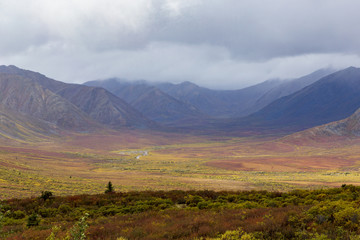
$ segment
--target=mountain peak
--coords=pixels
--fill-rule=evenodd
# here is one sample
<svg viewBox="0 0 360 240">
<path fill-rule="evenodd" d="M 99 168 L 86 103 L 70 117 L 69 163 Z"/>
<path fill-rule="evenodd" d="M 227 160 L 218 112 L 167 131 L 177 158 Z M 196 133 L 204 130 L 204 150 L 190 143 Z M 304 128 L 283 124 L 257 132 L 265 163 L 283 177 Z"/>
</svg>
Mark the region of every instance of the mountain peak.
<svg viewBox="0 0 360 240">
<path fill-rule="evenodd" d="M 188 86 L 199 87 L 199 86 L 189 81 L 183 81 L 185 82 L 181 82 L 181 83 L 177 85 L 182 86 Z"/>
</svg>

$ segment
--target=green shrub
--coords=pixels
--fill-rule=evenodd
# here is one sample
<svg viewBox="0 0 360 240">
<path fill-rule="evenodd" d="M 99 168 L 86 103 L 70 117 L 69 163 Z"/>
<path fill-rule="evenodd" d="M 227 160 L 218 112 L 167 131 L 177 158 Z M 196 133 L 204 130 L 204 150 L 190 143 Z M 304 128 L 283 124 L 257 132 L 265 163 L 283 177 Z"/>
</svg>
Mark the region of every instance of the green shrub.
<svg viewBox="0 0 360 240">
<path fill-rule="evenodd" d="M 58 211 L 61 213 L 65 214 L 70 212 L 71 211 L 71 207 L 69 205 L 65 204 L 61 204 L 58 208 Z"/>
<path fill-rule="evenodd" d="M 26 215 L 25 212 L 21 211 L 22 210 L 18 210 L 16 211 L 11 214 L 12 219 L 13 218 L 16 219 L 21 219 L 25 218 Z"/>
<path fill-rule="evenodd" d="M 55 217 L 57 215 L 58 211 L 58 209 L 54 208 L 40 208 L 38 211 L 39 215 L 44 218 L 53 217 Z"/>
<path fill-rule="evenodd" d="M 28 217 L 27 223 L 27 227 L 29 227 L 38 226 L 40 221 L 38 218 L 38 215 L 35 213 L 34 213 Z"/>
</svg>

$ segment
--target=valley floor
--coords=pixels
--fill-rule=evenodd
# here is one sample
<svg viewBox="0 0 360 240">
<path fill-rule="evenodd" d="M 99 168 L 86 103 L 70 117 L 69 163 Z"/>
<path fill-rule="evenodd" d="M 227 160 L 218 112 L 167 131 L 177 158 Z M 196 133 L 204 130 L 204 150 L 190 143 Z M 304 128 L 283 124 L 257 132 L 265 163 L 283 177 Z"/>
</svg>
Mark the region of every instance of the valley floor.
<svg viewBox="0 0 360 240">
<path fill-rule="evenodd" d="M 0 148 L 0 198 L 5 199 L 38 196 L 41 191 L 51 191 L 57 196 L 80 194 L 95 194 L 103 192 L 108 181 L 112 181 L 117 191 L 152 190 L 252 190 L 288 191 L 294 189 L 315 189 L 360 183 L 360 139 L 354 139 L 299 139 L 295 137 L 275 138 L 239 138 L 183 135 L 179 134 L 127 130 L 127 131 L 98 134 L 79 134 L 37 143 L 15 143 L 3 142 Z"/>
</svg>

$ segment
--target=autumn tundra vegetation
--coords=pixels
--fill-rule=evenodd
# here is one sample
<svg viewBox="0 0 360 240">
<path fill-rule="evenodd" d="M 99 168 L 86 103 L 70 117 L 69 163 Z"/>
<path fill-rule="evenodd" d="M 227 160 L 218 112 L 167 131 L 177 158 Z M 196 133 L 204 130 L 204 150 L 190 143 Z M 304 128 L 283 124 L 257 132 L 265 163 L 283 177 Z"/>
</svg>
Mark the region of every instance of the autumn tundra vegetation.
<svg viewBox="0 0 360 240">
<path fill-rule="evenodd" d="M 345 184 L 341 187 L 317 190 L 295 190 L 287 192 L 252 191 L 182 191 L 178 190 L 168 191 L 114 192 L 103 194 L 91 195 L 59 196 L 13 199 L 2 201 L 1 206 L 1 237 L 8 239 L 359 239 L 360 229 L 360 211 L 359 205 L 360 187 Z"/>
</svg>

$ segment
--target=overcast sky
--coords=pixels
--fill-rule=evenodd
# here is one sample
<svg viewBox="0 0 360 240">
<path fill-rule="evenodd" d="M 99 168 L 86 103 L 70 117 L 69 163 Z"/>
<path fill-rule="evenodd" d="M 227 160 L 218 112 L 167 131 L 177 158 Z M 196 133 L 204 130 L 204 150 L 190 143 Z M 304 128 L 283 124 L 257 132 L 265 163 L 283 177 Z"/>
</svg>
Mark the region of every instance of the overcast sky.
<svg viewBox="0 0 360 240">
<path fill-rule="evenodd" d="M 191 81 L 202 86 L 226 89 L 239 88 L 274 78 L 295 78 L 324 67 L 344 68 L 350 66 L 360 66 L 360 32 L 358 26 L 360 22 L 360 1 L 354 0 L 113 0 L 0 0 L 0 65 L 12 65 L 40 72 L 52 78 L 63 81 L 80 83 L 90 80 L 117 77 L 130 80 L 166 81 L 171 82 Z"/>
</svg>

